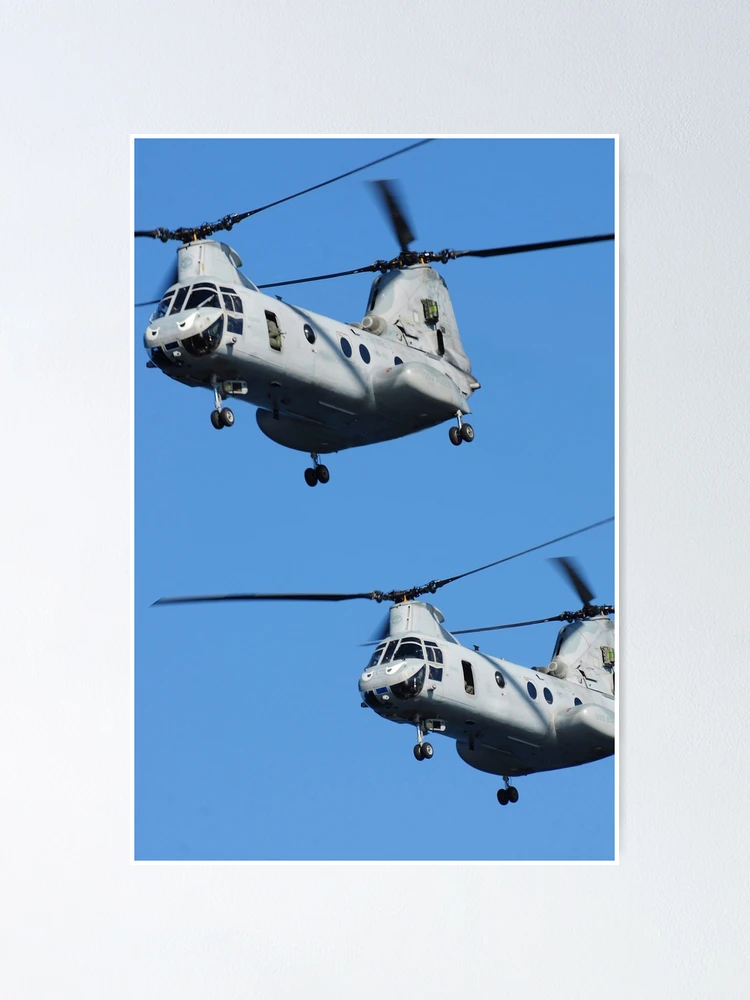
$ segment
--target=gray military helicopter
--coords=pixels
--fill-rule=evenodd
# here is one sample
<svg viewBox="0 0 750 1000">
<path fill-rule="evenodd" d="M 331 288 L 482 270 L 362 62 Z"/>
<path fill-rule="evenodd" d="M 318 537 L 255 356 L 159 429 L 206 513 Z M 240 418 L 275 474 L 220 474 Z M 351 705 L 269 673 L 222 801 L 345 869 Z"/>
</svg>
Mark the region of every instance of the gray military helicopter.
<svg viewBox="0 0 750 1000">
<path fill-rule="evenodd" d="M 470 413 L 469 399 L 480 386 L 462 344 L 447 285 L 431 264 L 466 257 L 486 258 L 612 240 L 614 233 L 478 250 L 413 251 L 414 233 L 393 184 L 385 181 L 374 182 L 400 247 L 398 256 L 346 271 L 255 286 L 241 271 L 242 259 L 230 246 L 207 238 L 261 211 L 346 177 L 432 140 L 422 141 L 274 203 L 195 228 L 140 230 L 135 236 L 179 241 L 176 273 L 143 334 L 150 368 L 157 368 L 181 384 L 209 389 L 215 397 L 211 420 L 216 430 L 234 425 L 234 412 L 223 403 L 231 397 L 256 405 L 258 426 L 273 442 L 310 454 L 314 465 L 303 473 L 310 487 L 330 481 L 329 469 L 318 460 L 321 455 L 401 437 L 455 419 L 448 435 L 453 446 L 474 440 L 474 428 L 463 419 Z M 362 322 L 347 323 L 314 313 L 263 293 L 261 289 L 329 279 L 376 271 Z"/>
<path fill-rule="evenodd" d="M 436 733 L 454 739 L 460 759 L 482 771 L 501 776 L 505 785 L 496 792 L 500 805 L 517 802 L 519 793 L 510 778 L 585 764 L 614 754 L 615 737 L 615 666 L 613 606 L 592 604 L 594 594 L 571 558 L 557 557 L 555 561 L 583 603 L 582 609 L 530 621 L 448 631 L 443 626 L 444 616 L 435 606 L 417 598 L 464 578 L 611 522 L 611 517 L 463 573 L 404 590 L 341 594 L 323 593 L 264 593 L 160 598 L 155 605 L 225 601 L 300 601 L 337 602 L 362 599 L 393 603 L 376 648 L 358 682 L 362 703 L 383 719 L 416 727 L 415 759 L 422 761 L 433 758 L 434 748 L 424 737 Z M 528 667 L 463 646 L 455 636 L 552 622 L 563 621 L 548 666 Z"/>
</svg>

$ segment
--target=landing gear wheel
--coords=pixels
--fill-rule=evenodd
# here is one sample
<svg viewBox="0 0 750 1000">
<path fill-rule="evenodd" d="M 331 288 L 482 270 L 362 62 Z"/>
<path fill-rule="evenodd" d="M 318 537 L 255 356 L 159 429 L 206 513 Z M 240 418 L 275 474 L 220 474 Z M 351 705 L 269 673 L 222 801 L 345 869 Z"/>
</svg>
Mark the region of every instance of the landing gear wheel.
<svg viewBox="0 0 750 1000">
<path fill-rule="evenodd" d="M 498 790 L 497 795 L 498 802 L 503 806 L 507 805 L 509 800 L 509 792 L 505 788 Z"/>
<path fill-rule="evenodd" d="M 313 487 L 317 485 L 318 480 L 317 476 L 316 469 L 312 468 L 309 468 L 304 471 L 304 477 L 306 482 L 308 486 Z"/>
<path fill-rule="evenodd" d="M 224 425 L 222 421 L 221 411 L 215 409 L 211 413 L 211 422 L 215 429 L 221 429 Z"/>
<path fill-rule="evenodd" d="M 314 470 L 316 475 L 317 481 L 321 484 L 327 484 L 330 478 L 330 474 L 328 468 L 324 465 L 318 465 Z"/>
<path fill-rule="evenodd" d="M 434 750 L 431 744 L 425 741 L 422 745 L 422 759 L 431 759 L 434 754 Z"/>
<path fill-rule="evenodd" d="M 222 426 L 230 427 L 233 425 L 235 418 L 232 410 L 228 408 L 224 408 L 219 412 Z"/>
<path fill-rule="evenodd" d="M 460 430 L 460 433 L 462 440 L 468 443 L 474 440 L 474 436 L 475 436 L 473 427 L 469 424 L 463 423 Z"/>
<path fill-rule="evenodd" d="M 519 795 L 517 788 L 511 786 L 507 791 L 508 799 L 510 803 L 515 803 L 518 801 Z"/>
<path fill-rule="evenodd" d="M 414 757 L 419 761 L 424 760 L 423 749 L 424 744 L 416 744 L 413 749 Z"/>
<path fill-rule="evenodd" d="M 456 446 L 460 445 L 462 441 L 461 430 L 456 426 L 449 428 L 449 438 L 452 444 Z"/>
</svg>

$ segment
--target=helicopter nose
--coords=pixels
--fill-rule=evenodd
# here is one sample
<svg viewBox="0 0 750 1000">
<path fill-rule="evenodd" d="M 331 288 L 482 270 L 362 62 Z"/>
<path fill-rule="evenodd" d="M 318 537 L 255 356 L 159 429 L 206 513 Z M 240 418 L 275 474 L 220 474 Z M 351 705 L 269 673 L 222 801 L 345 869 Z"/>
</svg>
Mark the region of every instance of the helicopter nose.
<svg viewBox="0 0 750 1000">
<path fill-rule="evenodd" d="M 177 314 L 162 318 L 148 325 L 144 335 L 144 346 L 148 349 L 160 346 L 176 340 L 183 340 L 202 333 L 221 317 L 222 311 L 216 308 L 203 308 L 186 313 Z"/>
</svg>

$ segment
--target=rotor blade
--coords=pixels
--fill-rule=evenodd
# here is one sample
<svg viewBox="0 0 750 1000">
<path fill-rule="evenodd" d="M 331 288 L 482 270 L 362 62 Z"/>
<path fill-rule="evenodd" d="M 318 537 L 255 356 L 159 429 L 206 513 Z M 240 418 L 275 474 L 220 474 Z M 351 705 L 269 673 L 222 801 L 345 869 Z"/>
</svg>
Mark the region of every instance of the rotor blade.
<svg viewBox="0 0 750 1000">
<path fill-rule="evenodd" d="M 298 594 L 288 593 L 270 594 L 243 594 L 209 595 L 177 597 L 165 597 L 153 602 L 152 606 L 170 604 L 205 602 L 234 601 L 303 601 L 336 602 L 358 599 L 377 599 L 373 593 L 342 594 Z"/>
<path fill-rule="evenodd" d="M 557 564 L 559 570 L 567 579 L 572 586 L 583 603 L 584 607 L 590 605 L 594 596 L 588 584 L 583 577 L 581 570 L 571 557 L 554 557 L 551 561 Z"/>
<path fill-rule="evenodd" d="M 435 588 L 440 587 L 468 576 L 532 552 L 593 529 L 614 520 L 614 517 L 607 518 L 540 544 L 521 551 L 477 568 L 444 580 L 435 581 Z"/>
<path fill-rule="evenodd" d="M 510 246 L 480 250 L 453 251 L 451 255 L 457 258 L 468 256 L 484 258 L 528 252 L 570 246 L 613 240 L 614 234 L 600 235 Z"/>
<path fill-rule="evenodd" d="M 165 290 L 178 282 L 179 278 L 178 265 L 176 257 L 175 258 L 167 271 L 161 285 Z M 145 302 L 135 303 L 135 308 L 151 305 L 158 304 L 163 297 L 163 293 L 159 298 Z"/>
<path fill-rule="evenodd" d="M 390 633 L 390 613 L 387 613 L 381 620 L 371 636 L 370 643 L 377 643 L 386 638 Z"/>
<path fill-rule="evenodd" d="M 278 282 L 259 284 L 257 287 L 261 289 L 272 287 L 279 287 L 322 280 L 361 273 L 376 270 L 372 264 L 367 266 L 346 271 L 316 276 Z"/>
<path fill-rule="evenodd" d="M 135 231 L 135 236 L 159 239 L 165 242 L 170 239 L 188 241 L 195 236 L 205 238 L 220 230 L 229 230 L 236 224 L 251 216 L 321 188 L 433 141 L 433 138 L 425 138 L 363 165 L 285 197 L 246 212 L 226 216 L 214 224 L 205 223 L 195 228 L 183 227 L 173 231 L 160 228 L 148 231 Z"/>
<path fill-rule="evenodd" d="M 403 206 L 404 201 L 403 194 L 399 192 L 394 181 L 384 180 L 376 180 L 372 182 L 378 192 L 385 212 L 389 218 L 401 250 L 406 251 L 410 245 L 416 238 L 406 218 Z"/>
<path fill-rule="evenodd" d="M 457 635 L 490 631 L 527 626 L 556 621 L 561 621 L 565 619 L 561 614 L 553 617 L 529 621 L 492 626 L 473 629 L 464 629 L 450 632 L 453 635 Z"/>
</svg>

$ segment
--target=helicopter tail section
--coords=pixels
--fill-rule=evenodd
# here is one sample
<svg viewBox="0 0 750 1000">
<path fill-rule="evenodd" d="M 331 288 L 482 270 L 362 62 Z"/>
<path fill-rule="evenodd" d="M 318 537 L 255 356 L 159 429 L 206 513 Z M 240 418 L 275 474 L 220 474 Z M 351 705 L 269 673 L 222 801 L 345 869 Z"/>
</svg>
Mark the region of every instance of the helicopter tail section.
<svg viewBox="0 0 750 1000">
<path fill-rule="evenodd" d="M 377 277 L 373 283 L 363 327 L 381 335 L 403 338 L 410 346 L 441 357 L 464 373 L 471 374 L 471 363 L 464 351 L 450 297 L 445 281 L 440 274 L 427 264 L 418 264 L 391 271 Z"/>
</svg>

